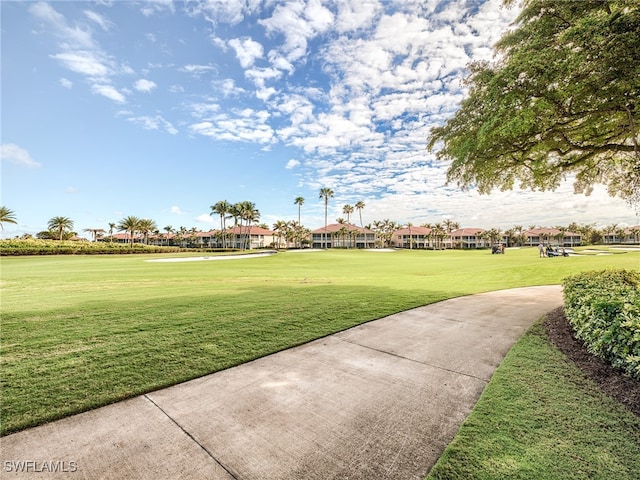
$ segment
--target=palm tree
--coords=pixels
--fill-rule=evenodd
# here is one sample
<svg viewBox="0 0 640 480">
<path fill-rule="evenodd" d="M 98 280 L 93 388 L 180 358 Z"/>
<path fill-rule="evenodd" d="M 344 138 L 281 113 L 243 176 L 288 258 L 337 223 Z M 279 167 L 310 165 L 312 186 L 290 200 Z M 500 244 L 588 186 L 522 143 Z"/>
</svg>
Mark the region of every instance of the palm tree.
<svg viewBox="0 0 640 480">
<path fill-rule="evenodd" d="M 166 233 L 167 247 L 169 244 L 169 236 L 174 230 L 172 226 L 170 225 L 168 225 L 163 228 L 163 229 Z"/>
<path fill-rule="evenodd" d="M 225 235 L 227 214 L 231 213 L 231 209 L 232 205 L 226 200 L 223 200 L 218 202 L 214 205 L 210 207 L 212 212 L 218 214 L 220 217 L 221 228 L 222 234 L 222 247 L 225 248 Z"/>
<path fill-rule="evenodd" d="M 347 227 L 351 233 L 350 215 L 354 212 L 354 208 L 351 204 L 347 204 L 343 206 L 343 213 L 347 215 L 347 219 L 346 221 Z"/>
<path fill-rule="evenodd" d="M 17 224 L 17 220 L 13 211 L 4 206 L 0 206 L 0 230 L 3 230 L 3 225 L 1 224 L 6 223 Z"/>
<path fill-rule="evenodd" d="M 410 250 L 412 249 L 413 241 L 412 236 L 412 232 L 411 228 L 413 227 L 413 223 L 412 222 L 408 222 L 407 225 L 407 227 L 409 231 L 409 246 Z"/>
<path fill-rule="evenodd" d="M 619 227 L 613 232 L 617 235 L 618 239 L 618 243 L 622 244 L 627 236 L 627 231 L 628 230 L 623 227 Z"/>
<path fill-rule="evenodd" d="M 138 226 L 138 231 L 143 235 L 145 244 L 148 244 L 148 237 L 150 232 L 157 230 L 157 225 L 153 220 L 149 219 L 140 219 Z"/>
<path fill-rule="evenodd" d="M 564 246 L 564 240 L 567 230 L 567 228 L 563 226 L 557 226 L 555 227 L 558 231 L 558 233 L 553 236 L 557 239 L 558 246 Z"/>
<path fill-rule="evenodd" d="M 328 224 L 327 220 L 328 208 L 328 203 L 330 198 L 333 198 L 335 192 L 330 188 L 324 187 L 320 189 L 319 198 L 324 200 L 325 208 L 325 216 L 324 239 L 324 244 L 325 244 L 324 248 L 326 248 L 326 244 L 327 228 Z"/>
<path fill-rule="evenodd" d="M 135 233 L 139 230 L 141 219 L 137 217 L 133 216 L 128 216 L 122 219 L 121 219 L 117 226 L 118 231 L 124 231 L 130 233 L 130 244 L 133 249 L 134 237 Z"/>
<path fill-rule="evenodd" d="M 113 232 L 116 227 L 116 224 L 114 223 L 109 223 L 109 228 L 110 242 L 113 242 Z"/>
<path fill-rule="evenodd" d="M 73 228 L 74 222 L 67 217 L 59 216 L 50 219 L 48 223 L 49 229 L 58 233 L 59 240 L 62 240 L 64 232 Z"/>
<path fill-rule="evenodd" d="M 273 224 L 273 228 L 277 235 L 278 240 L 277 243 L 276 248 L 280 248 L 282 240 L 282 238 L 285 238 L 285 249 L 287 245 L 286 242 L 286 236 L 289 226 L 287 222 L 283 220 L 279 220 Z"/>
<path fill-rule="evenodd" d="M 366 205 L 365 204 L 363 201 L 358 201 L 355 205 L 355 209 L 358 211 L 359 215 L 360 223 L 362 228 L 364 228 L 364 227 L 362 219 L 362 212 Z"/>
<path fill-rule="evenodd" d="M 301 207 L 304 203 L 305 199 L 303 197 L 299 196 L 298 198 L 297 196 L 294 202 L 295 205 L 298 205 L 298 224 L 301 224 Z"/>
<path fill-rule="evenodd" d="M 460 228 L 460 226 L 459 222 L 456 222 L 450 219 L 447 219 L 442 222 L 446 231 L 448 237 L 451 237 L 451 235 L 451 232 Z M 450 238 L 450 242 L 452 248 L 453 247 L 451 238 Z"/>
<path fill-rule="evenodd" d="M 82 231 L 93 233 L 92 234 L 94 243 L 97 239 L 98 233 L 105 233 L 105 231 L 104 229 L 94 228 L 87 228 Z"/>
<path fill-rule="evenodd" d="M 242 245 L 242 249 L 250 248 L 250 231 L 251 225 L 259 220 L 260 216 L 259 211 L 255 208 L 255 204 L 249 201 L 244 201 L 233 206 L 237 208 L 237 213 L 240 220 L 240 233 L 242 236 L 242 221 L 246 222 L 246 230 Z"/>
<path fill-rule="evenodd" d="M 617 223 L 614 223 L 601 229 L 603 235 L 603 239 L 605 239 L 605 243 L 615 243 L 615 233 L 614 233 L 617 227 Z M 612 234 L 613 232 L 613 239 L 609 238 L 609 235 Z"/>
</svg>

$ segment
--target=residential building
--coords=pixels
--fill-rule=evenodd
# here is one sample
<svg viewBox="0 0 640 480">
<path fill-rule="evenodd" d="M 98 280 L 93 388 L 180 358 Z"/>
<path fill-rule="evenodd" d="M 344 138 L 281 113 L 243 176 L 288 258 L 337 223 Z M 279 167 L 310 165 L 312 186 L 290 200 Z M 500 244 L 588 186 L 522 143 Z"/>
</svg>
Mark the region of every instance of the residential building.
<svg viewBox="0 0 640 480">
<path fill-rule="evenodd" d="M 625 228 L 615 229 L 604 229 L 602 236 L 602 242 L 605 244 L 636 244 L 640 243 L 640 225 Z"/>
<path fill-rule="evenodd" d="M 452 247 L 458 249 L 472 249 L 490 247 L 490 240 L 481 237 L 486 230 L 479 228 L 461 228 L 451 232 L 449 235 Z"/>
<path fill-rule="evenodd" d="M 365 228 L 345 223 L 328 224 L 326 228 L 322 227 L 311 232 L 311 244 L 313 248 L 373 248 L 375 245 L 375 232 Z"/>
<path fill-rule="evenodd" d="M 582 238 L 581 234 L 562 230 L 554 228 L 536 228 L 523 232 L 527 237 L 526 245 L 531 246 L 536 246 L 542 243 L 544 245 L 552 245 L 564 247 L 568 247 L 581 246 Z"/>
<path fill-rule="evenodd" d="M 436 241 L 436 239 L 432 237 L 432 229 L 430 228 L 419 226 L 406 226 L 394 232 L 392 238 L 392 244 L 399 248 L 414 249 L 421 249 L 434 248 Z"/>
</svg>

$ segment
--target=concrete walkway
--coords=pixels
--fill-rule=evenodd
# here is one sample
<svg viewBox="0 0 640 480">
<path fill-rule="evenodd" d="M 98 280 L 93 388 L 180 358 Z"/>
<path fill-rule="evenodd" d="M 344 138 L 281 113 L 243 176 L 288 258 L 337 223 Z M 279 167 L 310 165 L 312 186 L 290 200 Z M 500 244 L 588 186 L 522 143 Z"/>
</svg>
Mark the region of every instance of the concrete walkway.
<svg viewBox="0 0 640 480">
<path fill-rule="evenodd" d="M 400 313 L 209 376 L 1 438 L 1 478 L 146 479 L 240 479 L 244 480 L 355 479 L 420 479 L 429 471 L 474 406 L 492 374 L 514 342 L 533 322 L 562 303 L 560 286 L 543 286 L 500 291 L 458 298 Z"/>
</svg>

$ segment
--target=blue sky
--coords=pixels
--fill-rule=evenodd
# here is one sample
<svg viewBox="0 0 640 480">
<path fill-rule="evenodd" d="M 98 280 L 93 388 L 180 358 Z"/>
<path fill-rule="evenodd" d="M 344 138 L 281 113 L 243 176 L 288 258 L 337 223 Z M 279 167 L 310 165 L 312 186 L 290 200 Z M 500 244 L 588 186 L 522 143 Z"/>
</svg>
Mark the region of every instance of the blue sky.
<svg viewBox="0 0 640 480">
<path fill-rule="evenodd" d="M 1 2 L 2 28 L 2 204 L 15 212 L 19 225 L 5 225 L 4 237 L 41 232 L 53 215 L 70 217 L 79 233 L 86 228 L 105 228 L 128 215 L 154 219 L 161 230 L 166 225 L 206 230 L 218 227 L 218 216 L 210 217 L 210 206 L 221 200 L 254 202 L 265 224 L 297 218 L 296 196 L 303 196 L 302 223 L 313 229 L 324 225 L 324 206 L 318 195 L 321 187 L 330 187 L 336 192 L 329 209 L 330 222 L 342 215 L 342 205 L 364 201 L 363 223 L 385 219 L 418 224 L 451 218 L 467 227 L 508 228 L 514 225 L 565 225 L 571 222 L 634 225 L 640 223 L 634 211 L 599 188 L 589 197 L 573 194 L 570 182 L 555 192 L 498 192 L 486 197 L 445 185 L 446 163 L 437 162 L 425 149 L 429 129 L 451 117 L 464 95 L 465 68 L 472 60 L 493 59 L 492 46 L 516 18 L 517 10 L 502 8 L 500 0 L 307 0 L 105 1 L 86 2 Z"/>
</svg>

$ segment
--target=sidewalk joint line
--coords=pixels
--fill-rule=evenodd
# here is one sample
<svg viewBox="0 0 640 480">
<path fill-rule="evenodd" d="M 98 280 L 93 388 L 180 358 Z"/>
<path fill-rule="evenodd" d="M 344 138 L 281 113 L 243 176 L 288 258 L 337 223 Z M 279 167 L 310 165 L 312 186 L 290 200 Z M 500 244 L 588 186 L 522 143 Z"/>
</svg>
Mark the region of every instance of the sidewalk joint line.
<svg viewBox="0 0 640 480">
<path fill-rule="evenodd" d="M 489 380 L 474 375 L 462 372 L 441 366 L 421 361 L 414 359 L 392 352 L 365 345 L 352 341 L 343 339 L 339 339 L 340 341 L 354 345 L 374 351 L 384 354 L 392 356 L 405 360 L 423 365 L 428 366 L 449 372 L 454 373 L 479 380 L 486 383 Z"/>
<path fill-rule="evenodd" d="M 172 422 L 188 437 L 196 444 L 217 464 L 235 480 L 242 480 L 238 476 L 231 471 L 231 470 L 215 457 L 211 451 L 201 443 L 189 432 L 183 427 L 161 407 L 155 402 L 146 394 L 142 395 L 145 398 L 157 408 Z"/>
</svg>

